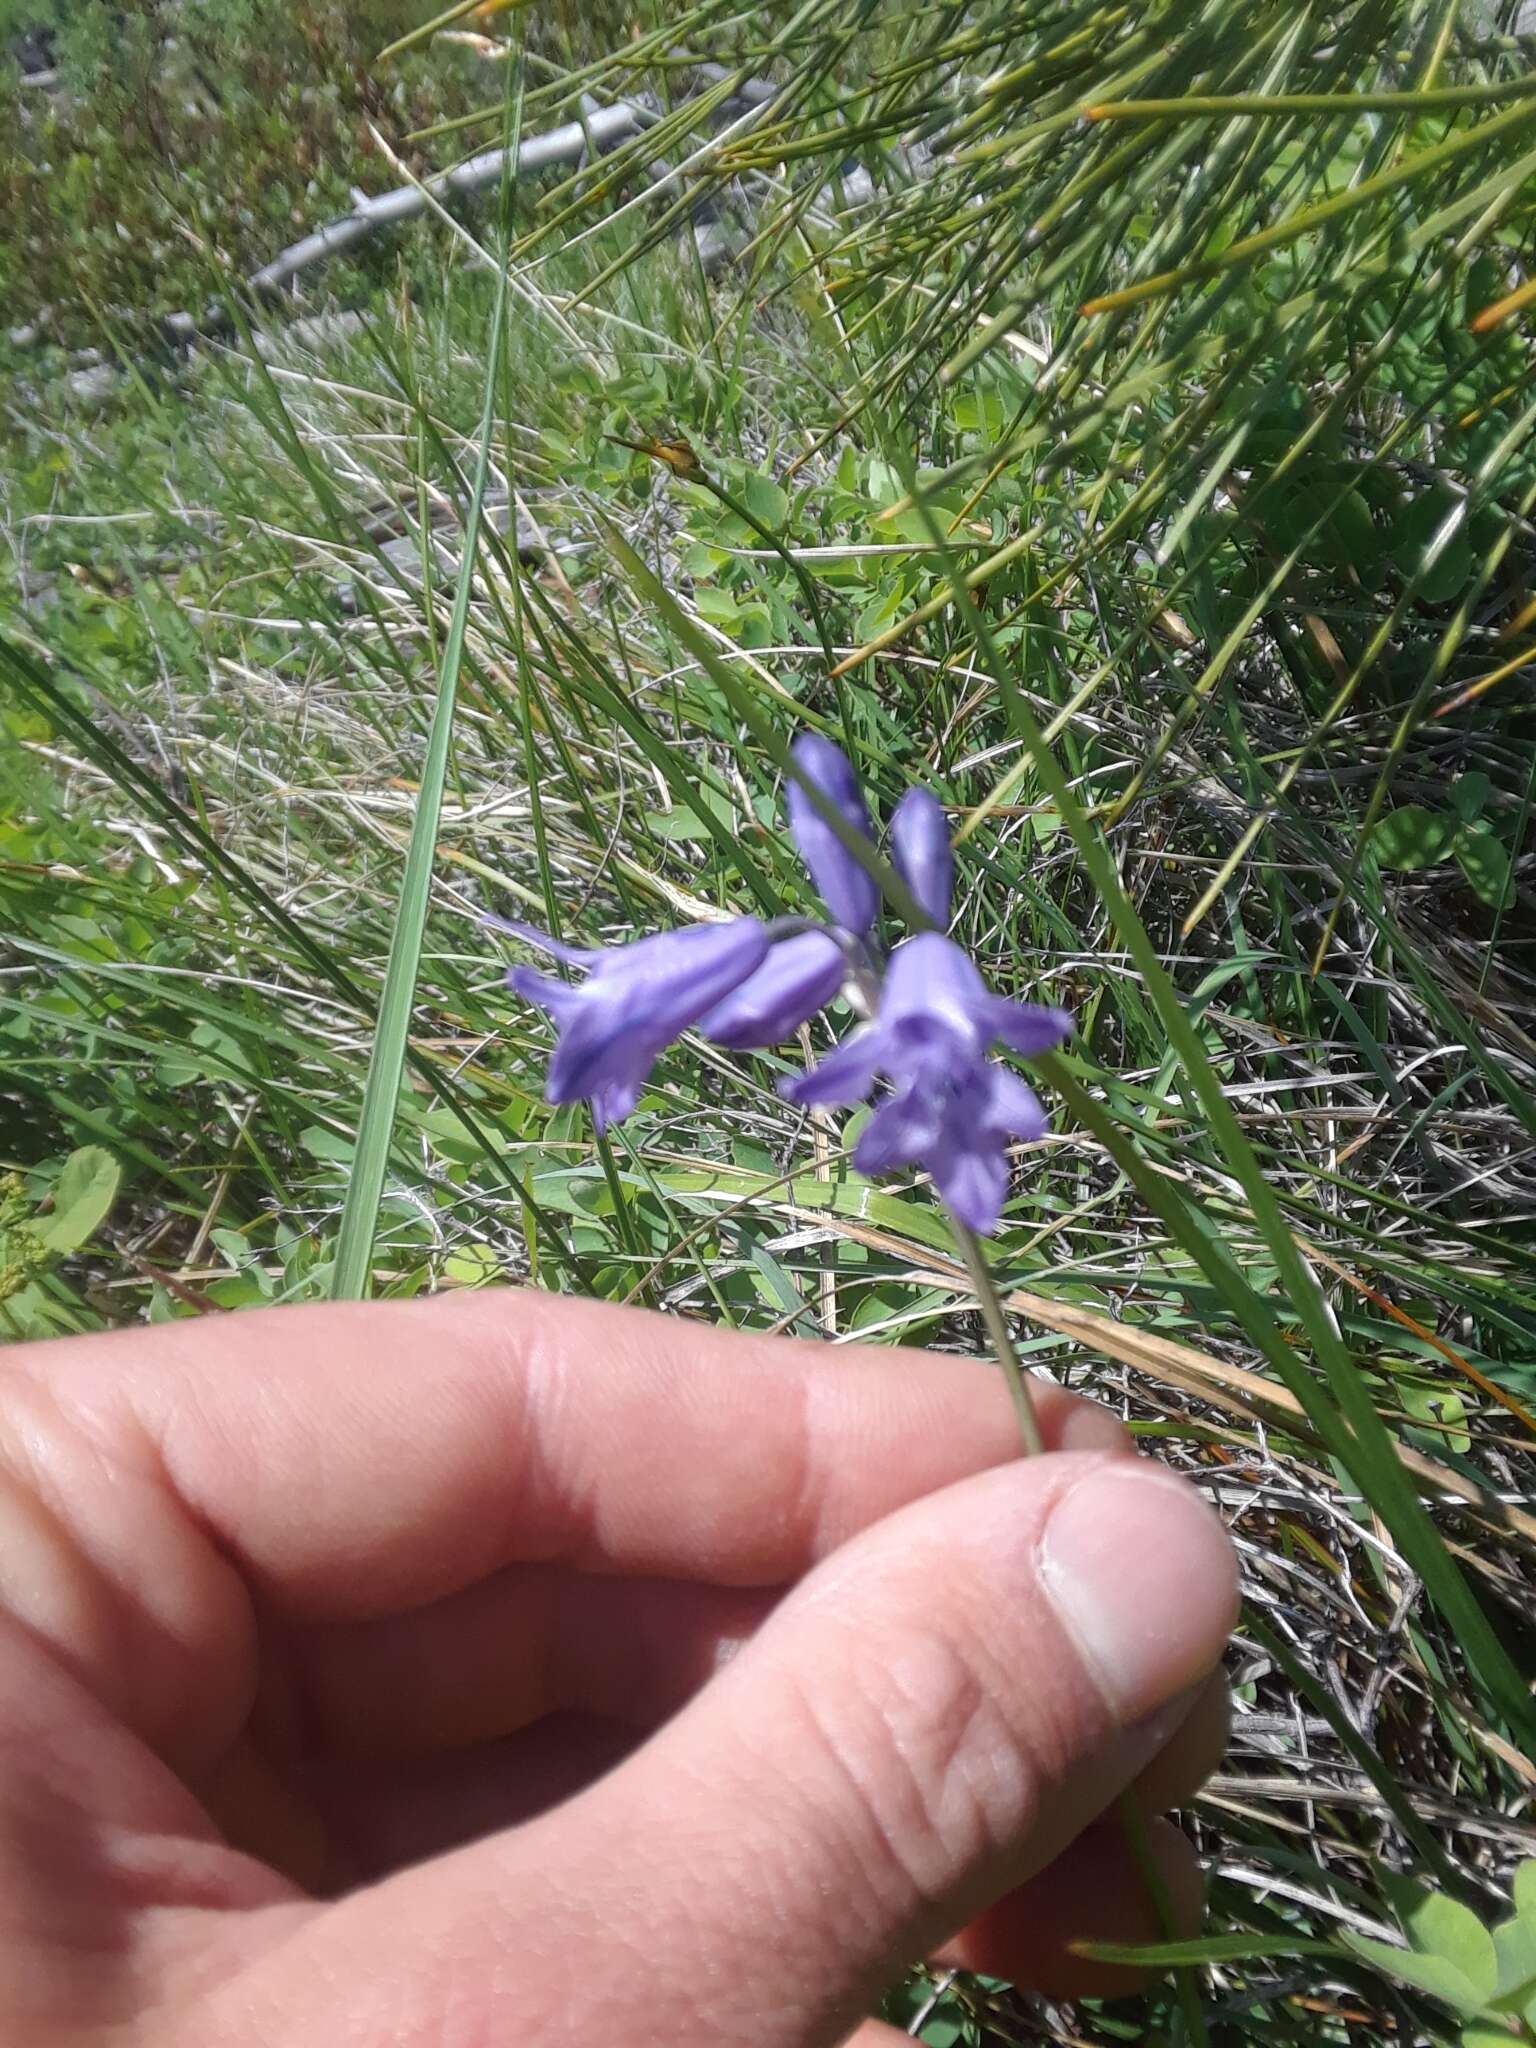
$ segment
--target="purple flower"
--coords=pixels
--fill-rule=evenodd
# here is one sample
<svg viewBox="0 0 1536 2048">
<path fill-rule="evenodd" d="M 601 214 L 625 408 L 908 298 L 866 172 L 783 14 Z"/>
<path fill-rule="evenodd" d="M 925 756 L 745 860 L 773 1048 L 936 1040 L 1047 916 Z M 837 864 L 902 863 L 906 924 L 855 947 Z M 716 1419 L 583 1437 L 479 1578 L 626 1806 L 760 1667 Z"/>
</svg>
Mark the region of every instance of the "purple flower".
<svg viewBox="0 0 1536 2048">
<path fill-rule="evenodd" d="M 893 864 L 918 904 L 942 930 L 949 923 L 953 873 L 953 857 L 942 807 L 928 790 L 914 785 L 899 801 L 890 823 Z"/>
<path fill-rule="evenodd" d="M 785 802 L 791 831 L 810 875 L 836 922 L 860 937 L 872 928 L 878 907 L 878 889 L 870 874 L 851 855 L 796 781 L 788 782 Z M 848 759 L 834 743 L 814 733 L 802 733 L 790 748 L 795 764 L 856 832 L 872 842 L 872 824 L 858 780 Z"/>
<path fill-rule="evenodd" d="M 841 946 L 824 931 L 808 931 L 774 945 L 754 972 L 697 1022 L 702 1034 L 723 1046 L 742 1050 L 770 1046 L 784 1040 L 839 993 L 848 967 Z"/>
<path fill-rule="evenodd" d="M 854 1164 L 871 1174 L 909 1163 L 929 1171 L 943 1198 L 961 1222 L 984 1235 L 995 1227 L 1007 1192 L 1007 1140 L 1038 1139 L 1047 1126 L 1038 1098 L 1019 1078 L 987 1057 L 996 1042 L 1025 1055 L 1043 1053 L 1062 1043 L 1072 1030 L 1070 1016 L 1063 1010 L 1014 1002 L 991 993 L 963 949 L 939 933 L 922 933 L 900 945 L 892 956 L 876 1017 L 803 1076 L 780 1084 L 785 1097 L 797 1103 L 845 1105 L 868 1098 L 881 1079 L 889 1088 L 855 1147 Z"/>
<path fill-rule="evenodd" d="M 658 1054 L 759 969 L 770 946 L 765 926 L 753 918 L 740 918 L 721 925 L 697 925 L 615 948 L 590 950 L 568 947 L 524 926 L 497 923 L 569 965 L 589 969 L 587 980 L 577 987 L 525 967 L 512 967 L 506 979 L 512 990 L 548 1010 L 560 1032 L 547 1074 L 546 1100 L 553 1104 L 589 1099 L 598 1133 L 631 1113 Z"/>
</svg>

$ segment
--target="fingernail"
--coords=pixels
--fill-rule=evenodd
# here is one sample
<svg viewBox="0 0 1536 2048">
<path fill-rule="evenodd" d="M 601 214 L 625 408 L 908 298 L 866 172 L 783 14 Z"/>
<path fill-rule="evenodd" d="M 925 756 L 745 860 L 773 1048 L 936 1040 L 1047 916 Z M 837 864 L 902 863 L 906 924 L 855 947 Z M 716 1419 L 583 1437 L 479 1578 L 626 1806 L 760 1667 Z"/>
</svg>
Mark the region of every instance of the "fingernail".
<svg viewBox="0 0 1536 2048">
<path fill-rule="evenodd" d="M 1236 1557 L 1216 1515 L 1191 1486 L 1149 1464 L 1114 1461 L 1089 1472 L 1058 1501 L 1047 1519 L 1039 1550 L 1040 1579 L 1066 1631 L 1075 1643 L 1110 1709 L 1123 1727 L 1140 1721 L 1190 1688 L 1217 1664 L 1236 1616 Z"/>
<path fill-rule="evenodd" d="M 1059 1426 L 1058 1447 L 1063 1451 L 1104 1453 L 1115 1456 L 1132 1457 L 1136 1455 L 1134 1440 L 1126 1427 L 1111 1411 L 1090 1400 L 1076 1400 Z"/>
</svg>

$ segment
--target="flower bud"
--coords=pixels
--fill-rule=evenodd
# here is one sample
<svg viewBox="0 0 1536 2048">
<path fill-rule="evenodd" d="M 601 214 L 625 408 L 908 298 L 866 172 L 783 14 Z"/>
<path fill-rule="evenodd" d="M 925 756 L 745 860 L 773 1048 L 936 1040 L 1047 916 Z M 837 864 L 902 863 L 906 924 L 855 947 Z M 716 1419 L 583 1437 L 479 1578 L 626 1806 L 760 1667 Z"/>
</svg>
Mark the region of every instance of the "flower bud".
<svg viewBox="0 0 1536 2048">
<path fill-rule="evenodd" d="M 773 945 L 761 966 L 699 1021 L 698 1030 L 713 1041 L 731 1049 L 763 1048 L 782 1042 L 839 993 L 847 969 L 842 949 L 825 931 L 810 931 Z"/>
<path fill-rule="evenodd" d="M 787 816 L 797 846 L 816 887 L 838 924 L 858 936 L 869 932 L 878 910 L 878 889 L 870 874 L 848 851 L 796 781 L 789 782 L 786 795 Z M 872 847 L 871 819 L 855 773 L 845 754 L 830 741 L 814 733 L 802 733 L 792 745 L 792 758 L 802 773 Z"/>
<path fill-rule="evenodd" d="M 892 815 L 891 842 L 893 864 L 917 902 L 942 931 L 949 923 L 953 874 L 953 858 L 945 815 L 936 798 L 926 789 L 915 785 L 904 794 Z"/>
</svg>

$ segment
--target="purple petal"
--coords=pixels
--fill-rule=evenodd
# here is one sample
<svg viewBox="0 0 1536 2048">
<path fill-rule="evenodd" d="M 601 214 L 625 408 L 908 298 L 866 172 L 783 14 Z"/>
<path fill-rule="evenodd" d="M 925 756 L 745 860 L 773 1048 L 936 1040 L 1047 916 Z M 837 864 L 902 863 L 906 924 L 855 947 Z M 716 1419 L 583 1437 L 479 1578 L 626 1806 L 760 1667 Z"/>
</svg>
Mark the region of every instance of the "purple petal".
<svg viewBox="0 0 1536 2048">
<path fill-rule="evenodd" d="M 637 1029 L 631 1023 L 622 991 L 605 989 L 594 980 L 578 992 L 578 1000 L 567 1017 L 559 1019 L 562 1029 L 548 1068 L 546 1099 L 555 1104 L 596 1097 L 611 1086 L 634 1087 L 636 1094 L 667 1040 Z"/>
<path fill-rule="evenodd" d="M 507 971 L 506 982 L 508 987 L 526 1000 L 544 1009 L 559 1023 L 568 1019 L 582 1000 L 583 991 L 526 966 L 516 966 Z"/>
<path fill-rule="evenodd" d="M 624 1120 L 635 1109 L 647 1075 L 630 1075 L 621 1080 L 605 1083 L 592 1095 L 590 1104 L 594 1128 L 598 1136 L 603 1136 L 611 1126 Z"/>
<path fill-rule="evenodd" d="M 994 997 L 991 1001 L 987 1018 L 992 1036 L 1013 1051 L 1026 1056 L 1036 1055 L 1053 1050 L 1071 1036 L 1075 1024 L 1070 1012 L 1060 1008 L 1016 1002 Z"/>
<path fill-rule="evenodd" d="M 845 978 L 846 964 L 842 950 L 825 932 L 807 932 L 771 947 L 764 962 L 730 994 L 698 1020 L 698 1028 L 707 1038 L 735 1050 L 772 1046 L 793 1034 L 801 1025 L 836 996 Z"/>
<path fill-rule="evenodd" d="M 598 949 L 575 948 L 558 941 L 538 929 L 519 922 L 487 914 L 479 921 L 485 926 L 518 938 L 548 953 L 565 964 L 589 969 L 603 958 L 603 952 Z"/>
<path fill-rule="evenodd" d="M 631 1112 L 659 1053 L 756 970 L 768 950 L 767 931 L 758 921 L 744 917 L 718 926 L 696 926 L 585 956 L 592 970 L 585 984 L 575 989 L 527 968 L 513 968 L 508 982 L 519 993 L 549 1010 L 561 1030 L 547 1074 L 546 1099 L 552 1103 L 589 1099 L 599 1131 Z"/>
<path fill-rule="evenodd" d="M 999 1140 L 984 1133 L 955 1134 L 952 1118 L 942 1141 L 929 1149 L 923 1161 L 944 1201 L 959 1220 L 980 1235 L 989 1235 L 996 1228 L 1007 1193 L 1008 1165 L 1006 1154 Z"/>
<path fill-rule="evenodd" d="M 893 1024 L 913 1019 L 944 1023 L 960 1040 L 972 1046 L 978 1055 L 985 1050 L 991 1034 L 990 1009 L 998 1000 L 989 993 L 973 961 L 955 942 L 938 933 L 921 933 L 903 942 L 894 950 L 880 1002 L 880 1018 Z"/>
<path fill-rule="evenodd" d="M 857 935 L 872 927 L 878 907 L 878 890 L 870 874 L 856 861 L 816 810 L 800 783 L 790 779 L 786 788 L 786 808 L 792 834 L 814 884 L 838 923 Z M 794 742 L 790 753 L 799 770 L 873 848 L 870 816 L 853 768 L 839 747 L 816 733 L 802 733 Z"/>
<path fill-rule="evenodd" d="M 1046 1113 L 1033 1091 L 1018 1077 L 999 1065 L 989 1065 L 986 1071 L 986 1098 L 980 1117 L 987 1129 L 1033 1143 L 1044 1136 L 1048 1127 Z"/>
<path fill-rule="evenodd" d="M 801 1106 L 845 1106 L 864 1099 L 873 1087 L 882 1060 L 883 1036 L 878 1026 L 866 1026 L 843 1041 L 816 1066 L 801 1075 L 788 1077 L 779 1083 L 779 1092 L 785 1099 Z"/>
<path fill-rule="evenodd" d="M 949 923 L 953 873 L 953 859 L 947 824 L 941 806 L 928 790 L 914 786 L 901 798 L 891 819 L 892 858 L 896 869 L 923 910 L 942 928 Z"/>
<path fill-rule="evenodd" d="M 591 987 L 611 992 L 623 1006 L 627 1025 L 664 1045 L 680 1035 L 756 970 L 767 954 L 769 943 L 765 929 L 756 919 L 740 918 L 718 925 L 697 925 L 647 938 L 625 947 L 604 952 L 593 972 Z"/>
<path fill-rule="evenodd" d="M 888 1099 L 877 1108 L 855 1146 L 853 1162 L 859 1171 L 871 1176 L 901 1165 L 919 1163 L 927 1149 L 938 1141 L 941 1123 L 940 1110 L 932 1098 L 920 1090 L 907 1090 Z"/>
</svg>

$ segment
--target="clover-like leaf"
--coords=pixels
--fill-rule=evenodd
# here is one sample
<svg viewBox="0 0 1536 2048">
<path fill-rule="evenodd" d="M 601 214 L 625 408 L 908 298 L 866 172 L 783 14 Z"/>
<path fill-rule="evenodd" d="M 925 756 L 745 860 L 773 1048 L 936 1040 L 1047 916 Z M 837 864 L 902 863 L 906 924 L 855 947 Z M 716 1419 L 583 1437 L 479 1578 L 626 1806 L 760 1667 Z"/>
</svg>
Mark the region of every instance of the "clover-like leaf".
<svg viewBox="0 0 1536 2048">
<path fill-rule="evenodd" d="M 47 1250 L 59 1257 L 76 1251 L 90 1239 L 111 1209 L 122 1174 L 117 1160 L 101 1146 L 85 1146 L 68 1155 L 53 1192 L 53 1207 L 47 1216 L 35 1220 L 34 1231 Z"/>
<path fill-rule="evenodd" d="M 1515 894 L 1509 853 L 1486 821 L 1479 821 L 1462 829 L 1455 839 L 1455 856 L 1474 894 L 1489 908 L 1506 907 L 1513 902 Z"/>
<path fill-rule="evenodd" d="M 1418 870 L 1437 863 L 1449 856 L 1457 837 L 1457 819 L 1416 805 L 1406 805 L 1395 809 L 1379 820 L 1370 836 L 1370 844 L 1382 869 L 1400 871 Z"/>
<path fill-rule="evenodd" d="M 1480 770 L 1472 770 L 1459 775 L 1449 792 L 1449 804 L 1459 819 L 1468 824 L 1480 815 L 1486 806 L 1492 787 L 1490 778 Z"/>
</svg>

